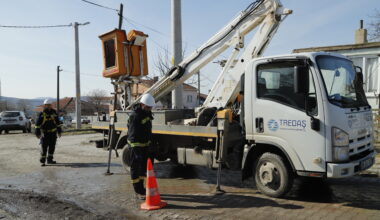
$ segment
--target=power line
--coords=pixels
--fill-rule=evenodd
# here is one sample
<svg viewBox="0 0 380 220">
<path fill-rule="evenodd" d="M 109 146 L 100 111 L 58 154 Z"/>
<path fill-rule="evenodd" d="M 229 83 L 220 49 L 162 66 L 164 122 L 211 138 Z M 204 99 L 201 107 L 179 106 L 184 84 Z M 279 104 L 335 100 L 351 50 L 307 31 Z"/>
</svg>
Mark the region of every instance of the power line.
<svg viewBox="0 0 380 220">
<path fill-rule="evenodd" d="M 137 28 L 137 26 L 141 26 L 156 33 L 168 38 L 170 38 L 170 36 L 169 35 L 157 30 L 156 29 L 143 24 L 136 21 L 130 18 L 124 16 L 121 17 L 127 22 L 133 26 Z M 115 11 L 119 13 L 119 10 L 117 9 L 111 8 L 107 6 L 102 5 L 86 0 L 80 0 L 86 3 L 94 5 L 106 9 Z M 151 38 L 152 41 L 159 47 L 164 50 L 166 50 L 165 48 Z M 186 41 L 182 41 L 184 42 L 194 47 L 195 48 L 199 48 L 196 46 Z M 225 58 L 225 56 L 221 54 L 221 55 L 218 56 L 221 56 Z"/>
<path fill-rule="evenodd" d="M 133 26 L 137 28 L 138 24 L 139 25 L 159 34 L 165 37 L 170 38 L 170 36 L 151 27 L 145 25 L 133 20 L 134 19 L 128 18 L 127 18 L 123 16 L 123 19 L 127 22 Z M 191 43 L 187 41 L 182 41 L 185 43 L 192 46 L 193 48 L 197 49 L 198 47 L 194 44 Z M 154 43 L 158 45 L 161 49 L 166 50 L 165 48 L 164 48 L 156 42 L 151 38 L 150 38 Z M 220 57 L 222 57 L 226 59 L 227 57 L 225 55 L 221 54 L 217 56 Z"/>
<path fill-rule="evenodd" d="M 97 6 L 105 9 L 112 10 L 118 12 L 119 12 L 119 10 L 109 7 L 95 3 L 87 0 L 82 0 L 83 2 Z"/>
<path fill-rule="evenodd" d="M 25 26 L 9 25 L 0 25 L 0 27 L 5 28 L 27 28 L 31 29 L 36 28 L 55 28 L 68 27 L 72 27 L 72 24 L 71 23 L 67 25 L 49 25 L 33 26 Z"/>
<path fill-rule="evenodd" d="M 152 31 L 161 35 L 165 37 L 170 38 L 170 36 L 169 35 L 157 30 L 156 29 L 140 23 L 130 18 L 128 18 L 124 16 L 122 16 L 123 19 L 130 24 L 136 28 L 138 27 L 136 26 L 141 26 Z M 102 5 L 86 0 L 82 0 L 83 2 L 97 6 L 103 8 L 115 11 L 119 13 L 119 10 Z M 167 52 L 172 56 L 172 54 L 165 48 L 156 41 L 151 38 L 150 39 L 151 41 L 164 51 Z M 195 45 L 185 41 L 182 42 L 184 42 L 194 47 L 195 48 L 199 48 L 195 46 Z M 221 54 L 217 57 L 221 57 L 226 58 L 223 54 Z"/>
<path fill-rule="evenodd" d="M 133 26 L 137 28 L 138 25 L 146 28 L 167 38 L 171 38 L 170 37 L 169 35 L 157 30 L 153 28 L 140 23 L 130 18 L 123 17 L 123 19 Z M 187 41 L 182 41 L 185 43 L 189 45 L 190 45 L 196 49 L 198 48 L 197 46 Z M 161 45 L 160 47 L 162 48 Z"/>
<path fill-rule="evenodd" d="M 140 23 L 132 19 L 122 16 L 123 19 L 129 23 L 136 26 L 136 24 L 141 26 L 145 27 L 145 28 L 162 35 L 167 37 L 171 37 L 170 36 L 153 28 Z M 107 6 L 101 5 L 97 3 L 92 2 L 87 0 L 80 0 L 86 3 L 90 4 L 103 8 L 110 10 L 111 10 L 115 11 L 119 13 L 119 10 L 117 9 L 112 8 Z"/>
<path fill-rule="evenodd" d="M 153 38 L 150 38 L 151 41 L 155 44 L 161 49 L 166 52 L 170 55 L 172 55 L 168 49 L 163 47 L 163 46 L 158 43 L 157 41 L 153 40 Z M 133 27 L 137 28 L 137 23 L 132 23 L 131 20 L 124 17 L 122 18 L 125 20 L 133 26 Z"/>
<path fill-rule="evenodd" d="M 123 16 L 123 19 L 129 23 L 135 26 L 139 25 L 143 27 L 145 27 L 145 28 L 157 33 L 166 37 L 169 37 L 170 39 L 170 36 L 153 28 L 145 25 L 133 20 L 134 19 L 127 18 Z"/>
</svg>

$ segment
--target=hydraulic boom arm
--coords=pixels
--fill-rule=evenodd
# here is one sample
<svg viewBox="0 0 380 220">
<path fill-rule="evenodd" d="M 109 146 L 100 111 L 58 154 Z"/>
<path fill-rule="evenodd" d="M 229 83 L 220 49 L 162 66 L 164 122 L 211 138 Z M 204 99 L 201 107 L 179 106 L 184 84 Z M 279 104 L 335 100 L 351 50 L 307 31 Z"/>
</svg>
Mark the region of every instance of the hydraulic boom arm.
<svg viewBox="0 0 380 220">
<path fill-rule="evenodd" d="M 178 66 L 173 67 L 170 71 L 149 89 L 145 93 L 150 93 L 157 101 L 171 91 L 177 86 L 183 83 L 203 67 L 229 48 L 234 47 L 233 52 L 214 85 L 212 90 L 203 106 L 215 106 L 224 107 L 237 91 L 237 85 L 241 75 L 244 70 L 243 62 L 239 62 L 232 68 L 233 63 L 239 53 L 240 49 L 244 48 L 244 37 L 259 25 L 262 24 L 260 29 L 256 33 L 249 45 L 242 55 L 240 60 L 249 60 L 255 57 L 260 56 L 276 31 L 280 22 L 292 11 L 287 9 L 283 8 L 279 0 L 259 0 L 251 4 L 234 19 L 204 44 L 181 62 Z M 224 95 L 223 99 L 219 99 L 222 90 Z M 134 101 L 138 102 L 140 98 Z"/>
</svg>

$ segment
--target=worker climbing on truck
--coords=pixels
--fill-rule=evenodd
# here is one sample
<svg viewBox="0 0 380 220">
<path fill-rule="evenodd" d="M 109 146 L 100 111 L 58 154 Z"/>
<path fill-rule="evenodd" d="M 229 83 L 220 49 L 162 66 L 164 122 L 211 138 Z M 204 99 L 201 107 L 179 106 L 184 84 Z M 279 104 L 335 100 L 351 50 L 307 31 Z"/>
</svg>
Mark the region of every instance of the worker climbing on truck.
<svg viewBox="0 0 380 220">
<path fill-rule="evenodd" d="M 155 105 L 155 101 L 153 97 L 149 94 L 145 94 L 142 98 L 140 102 L 134 106 L 133 111 L 129 118 L 127 128 L 128 126 L 128 146 L 130 149 L 130 154 L 131 168 L 130 170 L 133 187 L 136 193 L 141 199 L 145 199 L 145 195 L 144 180 L 146 176 L 146 168 L 148 153 L 148 148 L 151 144 L 152 132 L 152 124 L 153 116 L 151 110 Z"/>
</svg>

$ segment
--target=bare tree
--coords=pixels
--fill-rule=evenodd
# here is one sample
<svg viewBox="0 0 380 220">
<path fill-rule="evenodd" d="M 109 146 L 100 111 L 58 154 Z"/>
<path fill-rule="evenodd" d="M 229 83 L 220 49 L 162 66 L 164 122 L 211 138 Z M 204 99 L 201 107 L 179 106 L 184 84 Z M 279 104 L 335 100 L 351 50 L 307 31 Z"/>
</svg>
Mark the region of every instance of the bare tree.
<svg viewBox="0 0 380 220">
<path fill-rule="evenodd" d="M 171 62 L 169 61 L 171 60 L 169 56 L 169 52 L 167 48 L 165 48 L 162 52 L 158 52 L 157 55 L 157 57 L 154 64 L 155 64 L 155 67 L 158 72 L 160 77 L 164 76 L 170 69 L 172 66 Z"/>
<path fill-rule="evenodd" d="M 99 89 L 93 89 L 95 90 L 91 90 L 87 95 L 88 96 L 88 100 L 94 107 L 94 111 L 99 114 L 100 113 L 104 111 L 108 111 L 105 108 L 106 103 L 108 99 L 107 93 L 105 90 Z"/>
<path fill-rule="evenodd" d="M 369 35 L 370 41 L 380 41 L 380 10 L 376 9 L 375 10 L 374 14 L 369 17 L 372 19 L 372 20 L 370 24 L 369 25 Z"/>
<path fill-rule="evenodd" d="M 164 52 L 159 52 L 157 53 L 157 57 L 154 64 L 157 71 L 159 75 L 159 77 L 163 77 L 169 71 L 172 66 L 171 62 L 170 61 L 169 52 L 167 48 L 166 48 L 162 51 Z M 165 96 L 160 99 L 162 100 L 160 100 L 164 107 L 169 108 L 171 105 L 171 93 L 170 93 Z"/>
<path fill-rule="evenodd" d="M 163 51 L 157 53 L 157 57 L 154 63 L 155 67 L 158 72 L 160 77 L 164 76 L 172 67 L 172 59 L 169 54 L 169 50 L 167 48 L 163 48 Z M 185 48 L 182 52 L 182 57 L 184 57 L 185 53 Z"/>
<path fill-rule="evenodd" d="M 173 66 L 172 63 L 172 59 L 174 59 L 170 57 L 169 51 L 167 48 L 163 48 L 163 51 L 157 53 L 157 57 L 154 63 L 154 65 L 159 75 L 159 77 L 162 77 L 166 75 Z M 167 95 L 162 98 L 160 100 L 164 106 L 169 108 L 171 105 L 171 93 L 168 93 Z M 182 57 L 184 57 L 185 53 L 185 48 L 182 52 Z"/>
</svg>

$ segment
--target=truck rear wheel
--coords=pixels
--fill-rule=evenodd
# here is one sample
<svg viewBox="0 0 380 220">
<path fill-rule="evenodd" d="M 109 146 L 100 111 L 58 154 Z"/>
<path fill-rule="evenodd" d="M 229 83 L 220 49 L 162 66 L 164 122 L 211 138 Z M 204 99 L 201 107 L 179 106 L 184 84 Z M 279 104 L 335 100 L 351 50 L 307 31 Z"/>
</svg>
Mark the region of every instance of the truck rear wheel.
<svg viewBox="0 0 380 220">
<path fill-rule="evenodd" d="M 270 153 L 264 153 L 257 161 L 254 166 L 254 173 L 256 185 L 259 190 L 264 194 L 273 197 L 280 197 L 285 195 L 291 189 L 293 182 L 293 176 L 292 172 L 285 162 L 282 157 L 276 154 Z"/>
<path fill-rule="evenodd" d="M 130 171 L 130 156 L 131 152 L 129 147 L 126 145 L 122 150 L 122 157 L 121 155 L 122 164 L 125 170 L 129 173 Z"/>
</svg>

